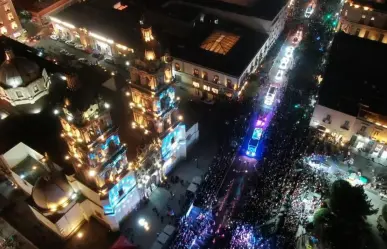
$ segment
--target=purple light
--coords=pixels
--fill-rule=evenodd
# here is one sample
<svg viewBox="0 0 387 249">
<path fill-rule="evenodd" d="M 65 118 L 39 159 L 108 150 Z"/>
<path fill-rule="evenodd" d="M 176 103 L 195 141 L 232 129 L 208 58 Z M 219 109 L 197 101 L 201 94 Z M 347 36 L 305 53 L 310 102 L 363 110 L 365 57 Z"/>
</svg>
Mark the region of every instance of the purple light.
<svg viewBox="0 0 387 249">
<path fill-rule="evenodd" d="M 263 127 L 265 124 L 266 119 L 265 117 L 262 121 L 262 119 L 258 119 L 256 123 L 256 127 Z"/>
</svg>

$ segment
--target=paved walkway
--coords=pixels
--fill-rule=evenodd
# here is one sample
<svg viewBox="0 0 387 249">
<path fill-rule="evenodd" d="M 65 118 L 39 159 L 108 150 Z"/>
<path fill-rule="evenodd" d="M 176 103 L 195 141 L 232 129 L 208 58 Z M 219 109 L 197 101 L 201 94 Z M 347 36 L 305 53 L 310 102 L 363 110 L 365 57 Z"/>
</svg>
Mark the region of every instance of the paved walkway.
<svg viewBox="0 0 387 249">
<path fill-rule="evenodd" d="M 122 232 L 129 240 L 132 239 L 134 243 L 139 245 L 145 249 L 151 248 L 152 244 L 157 240 L 157 233 L 162 232 L 165 225 L 174 223 L 174 218 L 167 217 L 167 205 L 175 211 L 175 217 L 179 217 L 182 213 L 181 206 L 183 200 L 188 186 L 188 182 L 191 182 L 192 178 L 196 176 L 202 176 L 207 170 L 217 150 L 217 144 L 211 140 L 205 139 L 199 140 L 198 143 L 193 146 L 192 150 L 189 151 L 187 160 L 180 162 L 170 174 L 169 179 L 171 175 L 177 176 L 185 182 L 183 185 L 179 183 L 172 184 L 169 190 L 159 187 L 153 191 L 149 199 L 149 203 L 131 214 L 122 224 L 120 229 Z M 138 225 L 138 220 L 143 217 L 150 225 L 150 230 L 146 231 Z M 160 215 L 159 216 L 152 210 L 153 208 L 157 209 Z M 165 219 L 161 222 L 161 215 Z M 170 196 L 173 192 L 174 197 Z M 196 162 L 196 157 L 199 160 Z"/>
</svg>

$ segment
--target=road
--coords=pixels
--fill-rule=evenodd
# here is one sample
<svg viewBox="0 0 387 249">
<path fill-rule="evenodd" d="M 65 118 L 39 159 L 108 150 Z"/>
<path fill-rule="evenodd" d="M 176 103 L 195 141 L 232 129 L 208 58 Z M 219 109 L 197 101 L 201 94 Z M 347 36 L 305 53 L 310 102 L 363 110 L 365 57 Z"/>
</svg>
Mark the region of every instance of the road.
<svg viewBox="0 0 387 249">
<path fill-rule="evenodd" d="M 217 199 L 218 201 L 214 207 L 216 215 L 216 231 L 222 235 L 223 229 L 230 225 L 237 209 L 239 210 L 240 200 L 244 191 L 245 183 L 255 177 L 256 169 L 255 167 L 259 167 L 259 163 L 263 158 L 266 137 L 270 137 L 267 133 L 258 145 L 256 158 L 246 157 L 246 149 L 255 126 L 257 117 L 266 117 L 269 124 L 280 102 L 287 85 L 287 73 L 293 66 L 292 56 L 285 55 L 289 46 L 297 47 L 298 43 L 292 45 L 293 35 L 297 30 L 292 30 L 290 35 L 281 48 L 270 70 L 265 84 L 260 89 L 261 94 L 256 99 L 256 103 L 255 112 L 251 115 L 250 126 L 249 130 L 242 143 L 241 149 L 234 161 L 230 166 L 222 183 L 219 187 Z M 267 91 L 270 86 L 274 86 L 278 89 L 273 105 L 269 106 L 265 104 L 265 96 Z M 225 245 L 224 239 L 215 237 L 213 241 L 213 248 L 220 248 Z M 288 67 L 281 69 L 279 68 L 282 60 L 285 56 L 288 58 Z M 284 70 L 284 76 L 280 79 L 276 77 L 278 70 Z"/>
<path fill-rule="evenodd" d="M 90 54 L 85 52 L 86 51 L 79 50 L 62 42 L 58 40 L 53 40 L 46 36 L 43 36 L 38 42 L 31 44 L 27 44 L 36 48 L 40 47 L 44 48 L 45 52 L 51 57 L 55 58 L 61 63 L 65 63 L 77 67 L 82 66 L 82 64 L 75 61 L 80 58 L 84 58 L 88 60 L 93 65 L 101 67 L 107 71 L 108 71 L 120 74 L 126 78 L 129 78 L 129 73 L 126 68 L 126 64 L 120 65 L 115 65 L 107 63 L 103 60 L 99 60 L 95 58 Z M 73 60 L 59 53 L 63 49 L 67 50 L 70 53 L 75 55 L 76 58 Z"/>
</svg>

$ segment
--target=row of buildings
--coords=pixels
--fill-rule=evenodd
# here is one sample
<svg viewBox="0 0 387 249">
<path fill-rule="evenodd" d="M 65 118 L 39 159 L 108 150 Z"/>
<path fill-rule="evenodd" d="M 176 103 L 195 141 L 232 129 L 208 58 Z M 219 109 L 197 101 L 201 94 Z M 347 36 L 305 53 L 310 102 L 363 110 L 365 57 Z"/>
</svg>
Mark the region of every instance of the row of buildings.
<svg viewBox="0 0 387 249">
<path fill-rule="evenodd" d="M 56 165 L 48 154 L 40 153 L 21 142 L 1 154 L 0 169 L 11 184 L 1 186 L 17 188 L 26 196 L 23 202 L 18 201 L 17 205 L 3 210 L 12 225 L 41 248 L 53 248 L 54 238 L 69 239 L 78 231 L 81 225 L 92 217 L 113 230 L 118 230 L 121 221 L 137 207 L 142 200 L 147 198 L 178 162 L 186 157 L 187 146 L 198 137 L 189 135 L 199 133 L 187 129 L 178 108 L 179 99 L 175 92 L 175 84 L 179 83 L 194 94 L 210 100 L 220 94 L 233 98 L 241 94 L 248 76 L 256 70 L 284 28 L 287 12 L 287 1 L 277 0 L 267 3 L 260 1 L 239 2 L 227 1 L 202 1 L 162 2 L 156 6 L 134 1 L 90 0 L 71 4 L 62 10 L 50 12 L 50 17 L 55 33 L 62 38 L 71 40 L 118 62 L 122 59 L 127 64 L 130 78 L 123 81 L 125 91 L 118 90 L 105 94 L 88 79 L 84 81 L 71 74 L 56 74 L 40 67 L 30 60 L 15 55 L 12 50 L 7 49 L 4 61 L 0 68 L 0 98 L 12 107 L 21 110 L 26 106 L 34 106 L 53 93 L 53 77 L 61 79 L 68 85 L 61 103 L 52 112 L 60 123 L 60 136 L 68 150 L 63 156 L 66 162 L 72 166 L 72 171 Z M 103 85 L 117 85 L 118 77 L 108 77 Z M 21 213 L 30 220 L 28 224 L 16 218 Z M 12 203 L 11 190 L 2 196 Z M 42 234 L 53 234 L 42 240 Z M 44 108 L 35 113 L 44 113 Z"/>
<path fill-rule="evenodd" d="M 139 40 L 137 49 L 143 51 L 130 58 L 130 80 L 122 80 L 125 85 L 121 90 L 110 92 L 110 98 L 87 78 L 85 83 L 72 74 L 59 73 L 59 77 L 41 68 L 31 60 L 15 55 L 11 49 L 6 49 L 5 59 L 0 68 L 1 99 L 20 112 L 26 106 L 33 108 L 53 92 L 52 78 L 56 77 L 67 83 L 66 96 L 55 109 L 49 111 L 51 115 L 55 115 L 60 122 L 61 130 L 60 136 L 66 144 L 68 151 L 63 155 L 65 160 L 73 166 L 73 170 L 64 170 L 48 157 L 21 143 L 4 152 L 0 161 L 0 168 L 7 181 L 2 181 L 2 187 L 1 195 L 8 202 L 13 203 L 11 208 L 4 207 L 11 223 L 18 230 L 41 248 L 53 248 L 54 239 L 40 240 L 43 233 L 45 237 L 67 239 L 73 236 L 84 223 L 93 217 L 112 230 L 118 230 L 120 222 L 145 199 L 149 196 L 158 184 L 165 181 L 166 176 L 177 163 L 186 157 L 186 146 L 196 137 L 191 137 L 186 141 L 186 128 L 183 122 L 183 117 L 178 110 L 178 98 L 175 93 L 170 56 L 164 54 L 160 45 L 153 35 L 152 28 L 144 22 L 136 22 Z M 11 193 L 12 187 L 21 190 L 26 197 L 23 202 L 13 202 Z M 118 78 L 109 76 L 106 80 L 105 84 L 117 86 Z M 29 220 L 29 224 L 18 218 L 15 212 L 21 213 Z M 113 120 L 112 115 L 115 111 L 119 121 Z M 116 103 L 115 99 L 124 99 Z"/>
<path fill-rule="evenodd" d="M 387 51 L 387 45 L 379 42 L 361 38 L 340 32 L 335 37 L 330 50 L 330 54 L 325 74 L 323 75 L 319 95 L 318 102 L 314 110 L 310 125 L 323 133 L 328 134 L 332 142 L 343 145 L 347 144 L 359 153 L 374 159 L 376 161 L 385 164 L 387 157 L 387 113 L 385 109 L 386 104 L 385 85 L 381 79 L 384 68 L 384 55 Z"/>
<path fill-rule="evenodd" d="M 201 1 L 164 2 L 155 8 L 146 8 L 141 4 L 123 1 L 108 1 L 93 0 L 82 3 L 75 4 L 50 17 L 56 34 L 67 39 L 72 40 L 82 45 L 117 61 L 124 60 L 136 53 L 139 42 L 138 32 L 137 28 L 127 29 L 127 23 L 145 23 L 152 28 L 152 33 L 147 33 L 147 39 L 151 40 L 155 38 L 168 49 L 168 54 L 173 58 L 172 65 L 172 73 L 175 80 L 190 90 L 193 94 L 210 99 L 220 94 L 232 97 L 238 96 L 242 90 L 248 75 L 256 70 L 282 31 L 287 17 L 287 1 L 277 0 L 269 4 L 259 1 L 253 1 L 247 5 L 237 2 L 214 1 L 214 2 Z M 149 52 L 148 57 L 154 56 Z"/>
</svg>

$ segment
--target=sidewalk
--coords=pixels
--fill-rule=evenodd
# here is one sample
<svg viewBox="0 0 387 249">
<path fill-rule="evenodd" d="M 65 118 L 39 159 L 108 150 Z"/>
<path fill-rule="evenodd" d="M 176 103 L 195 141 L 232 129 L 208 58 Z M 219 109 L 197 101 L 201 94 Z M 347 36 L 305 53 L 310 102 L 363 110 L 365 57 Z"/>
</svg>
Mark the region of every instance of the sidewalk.
<svg viewBox="0 0 387 249">
<path fill-rule="evenodd" d="M 161 232 L 165 225 L 174 223 L 174 218 L 167 217 L 167 204 L 175 213 L 175 217 L 180 217 L 182 213 L 180 202 L 182 203 L 188 186 L 187 182 L 191 182 L 192 178 L 196 176 L 201 176 L 207 171 L 210 164 L 217 151 L 217 146 L 215 141 L 206 139 L 199 140 L 187 154 L 189 155 L 187 160 L 180 162 L 170 174 L 169 176 L 177 176 L 184 181 L 184 185 L 179 184 L 181 183 L 172 184 L 169 190 L 159 187 L 153 191 L 149 199 L 149 203 L 140 209 L 133 212 L 121 225 L 120 229 L 122 234 L 135 243 L 145 249 L 150 248 L 157 238 L 157 233 Z M 150 230 L 146 231 L 138 225 L 138 220 L 143 217 L 150 225 Z M 157 208 L 159 213 L 159 217 L 152 209 Z M 165 219 L 161 222 L 161 215 Z M 170 196 L 173 192 L 174 197 Z M 196 162 L 196 157 L 199 160 Z"/>
</svg>

